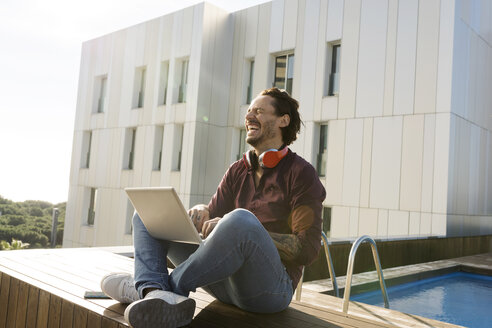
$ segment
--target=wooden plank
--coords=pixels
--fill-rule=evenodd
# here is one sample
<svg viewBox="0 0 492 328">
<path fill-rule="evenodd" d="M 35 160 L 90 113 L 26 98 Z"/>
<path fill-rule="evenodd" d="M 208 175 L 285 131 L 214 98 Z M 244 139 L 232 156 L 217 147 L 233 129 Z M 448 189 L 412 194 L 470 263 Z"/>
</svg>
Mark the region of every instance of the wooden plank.
<svg viewBox="0 0 492 328">
<path fill-rule="evenodd" d="M 206 321 L 204 317 L 197 317 L 193 319 L 193 320 L 189 325 L 189 327 L 194 328 L 213 328 L 222 327 L 216 324 Z"/>
<path fill-rule="evenodd" d="M 26 327 L 28 328 L 32 328 L 36 327 L 36 323 L 38 310 L 39 298 L 39 289 L 33 286 L 29 286 L 28 306 L 27 304 L 27 306 L 28 310 L 26 318 Z"/>
<path fill-rule="evenodd" d="M 79 251 L 74 254 L 67 252 L 56 253 L 33 257 L 30 262 L 33 261 L 39 261 L 42 265 L 57 269 L 69 276 L 74 276 L 86 281 L 86 282 L 99 284 L 100 278 L 111 272 L 124 272 L 133 273 L 133 260 L 125 257 L 102 251 L 97 251 L 83 252 Z M 90 265 L 87 265 L 87 261 L 83 260 L 90 256 Z"/>
<path fill-rule="evenodd" d="M 88 310 L 78 305 L 74 305 L 73 326 L 75 328 L 85 328 L 89 326 L 87 326 L 88 314 Z"/>
<path fill-rule="evenodd" d="M 16 262 L 11 262 L 10 259 L 2 259 L 2 263 L 0 263 L 0 270 L 20 278 L 32 285 L 68 300 L 69 301 L 82 306 L 101 315 L 104 315 L 114 319 L 122 323 L 125 323 L 122 315 L 123 312 L 120 313 L 112 311 L 113 305 L 119 305 L 119 303 L 113 300 L 94 300 L 88 301 L 83 299 L 83 294 L 86 289 L 71 285 L 69 283 L 65 284 L 53 275 L 48 275 L 41 272 L 30 271 L 29 268 Z M 78 294 L 74 295 L 72 289 L 79 288 Z M 35 277 L 25 276 L 25 271 L 29 272 Z"/>
<path fill-rule="evenodd" d="M 199 299 L 195 299 L 197 303 L 197 313 L 194 318 L 194 320 L 202 321 L 206 321 L 209 323 L 214 324 L 220 327 L 224 326 L 226 327 L 240 325 L 247 327 L 256 327 L 260 326 L 260 323 L 273 328 L 288 328 L 301 327 L 297 321 L 297 323 L 291 322 L 290 325 L 284 321 L 280 323 L 270 319 L 254 313 L 244 311 L 234 306 L 225 304 L 219 301 L 207 302 Z"/>
<path fill-rule="evenodd" d="M 60 282 L 71 283 L 72 285 L 76 285 L 81 289 L 90 289 L 95 290 L 99 289 L 99 281 L 89 279 L 81 273 L 82 277 L 77 274 L 70 273 L 65 270 L 61 270 L 58 268 L 50 266 L 53 262 L 48 260 L 46 257 L 38 260 L 31 258 L 24 259 L 18 258 L 14 258 L 2 259 L 2 263 L 3 262 L 10 265 L 10 263 L 16 263 L 25 267 L 31 269 L 25 274 L 29 274 L 33 277 L 42 273 L 55 276 Z M 62 263 L 61 265 L 64 267 L 69 267 L 68 263 Z"/>
<path fill-rule="evenodd" d="M 9 275 L 5 274 L 4 274 L 2 278 L 2 284 L 0 292 L 0 304 L 3 306 L 0 306 L 0 327 L 6 327 L 7 313 L 8 307 L 8 303 L 10 287 L 10 281 L 11 279 Z"/>
<path fill-rule="evenodd" d="M 302 311 L 285 311 L 275 314 L 258 314 L 244 311 L 234 306 L 225 304 L 220 302 L 204 291 L 199 289 L 196 293 L 190 294 L 197 302 L 197 308 L 203 308 L 221 315 L 222 316 L 240 318 L 241 321 L 252 324 L 256 324 L 261 323 L 261 326 L 270 327 L 287 328 L 308 327 L 315 324 L 324 325 L 329 327 L 328 320 L 324 323 L 318 318 L 313 317 L 308 314 L 298 313 Z"/>
<path fill-rule="evenodd" d="M 48 327 L 51 328 L 57 328 L 60 326 L 61 312 L 62 299 L 59 297 L 55 295 L 51 295 L 50 302 L 48 320 Z"/>
<path fill-rule="evenodd" d="M 74 311 L 74 304 L 66 300 L 62 300 L 61 313 L 61 318 L 60 323 L 61 323 L 60 327 L 72 327 L 73 323 Z"/>
<path fill-rule="evenodd" d="M 206 309 L 202 309 L 198 315 L 194 317 L 193 322 L 189 325 L 192 327 L 213 327 L 224 328 L 231 327 L 252 328 L 261 327 L 261 326 L 242 321 L 231 317 L 223 316 L 214 312 L 210 311 Z"/>
<path fill-rule="evenodd" d="M 99 278 L 96 282 L 91 280 L 91 286 L 88 286 L 82 282 L 75 276 L 69 277 L 70 276 L 65 276 L 59 271 L 41 263 L 37 265 L 31 261 L 24 261 L 21 259 L 17 260 L 8 258 L 10 259 L 3 259 L 3 264 L 34 279 L 51 283 L 51 285 L 60 289 L 68 291 L 80 298 L 82 298 L 85 291 L 89 289 L 94 290 L 99 290 Z M 114 301 L 103 300 L 102 302 L 114 302 Z M 91 300 L 91 302 L 101 302 L 97 300 Z"/>
<path fill-rule="evenodd" d="M 93 312 L 88 312 L 88 316 L 87 325 L 88 328 L 101 328 L 101 316 Z"/>
<path fill-rule="evenodd" d="M 105 317 L 102 317 L 101 326 L 103 328 L 117 328 L 118 326 L 118 322 L 115 321 Z"/>
<path fill-rule="evenodd" d="M 10 287 L 9 298 L 7 306 L 7 314 L 6 327 L 14 327 L 15 325 L 16 314 L 17 308 L 18 294 L 19 284 L 19 280 L 17 279 L 11 279 L 10 283 Z"/>
<path fill-rule="evenodd" d="M 40 290 L 39 293 L 38 310 L 36 323 L 36 327 L 40 328 L 43 327 L 47 327 L 48 323 L 48 319 L 51 294 L 43 290 Z"/>
<path fill-rule="evenodd" d="M 17 311 L 16 318 L 15 327 L 24 328 L 26 325 L 26 321 L 28 306 L 27 308 L 28 303 L 29 291 L 29 285 L 26 283 L 22 281 L 19 282 L 19 287 L 17 307 Z"/>
</svg>

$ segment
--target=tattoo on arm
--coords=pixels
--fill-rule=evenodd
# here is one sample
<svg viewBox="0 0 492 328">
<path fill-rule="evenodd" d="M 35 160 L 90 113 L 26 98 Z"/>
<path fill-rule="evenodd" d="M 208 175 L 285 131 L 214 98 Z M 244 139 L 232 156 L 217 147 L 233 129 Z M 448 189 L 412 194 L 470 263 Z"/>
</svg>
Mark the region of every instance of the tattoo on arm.
<svg viewBox="0 0 492 328">
<path fill-rule="evenodd" d="M 286 260 L 293 260 L 300 254 L 301 248 L 301 244 L 299 239 L 296 235 L 292 234 L 284 234 L 269 232 L 269 236 L 270 235 L 280 255 L 281 259 Z"/>
</svg>

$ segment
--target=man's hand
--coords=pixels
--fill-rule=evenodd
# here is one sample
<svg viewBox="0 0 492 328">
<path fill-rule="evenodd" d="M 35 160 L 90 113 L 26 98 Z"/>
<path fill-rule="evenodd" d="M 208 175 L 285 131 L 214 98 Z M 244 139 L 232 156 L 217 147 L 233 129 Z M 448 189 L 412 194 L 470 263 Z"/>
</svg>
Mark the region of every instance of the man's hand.
<svg viewBox="0 0 492 328">
<path fill-rule="evenodd" d="M 199 233 L 202 231 L 203 224 L 210 219 L 209 216 L 209 210 L 207 205 L 203 204 L 198 204 L 188 210 L 188 214 L 189 214 L 195 226 L 195 227 Z"/>
<path fill-rule="evenodd" d="M 205 221 L 202 227 L 202 234 L 204 238 L 208 237 L 208 236 L 213 230 L 221 218 L 222 217 L 216 217 L 216 218 L 209 220 Z"/>
</svg>

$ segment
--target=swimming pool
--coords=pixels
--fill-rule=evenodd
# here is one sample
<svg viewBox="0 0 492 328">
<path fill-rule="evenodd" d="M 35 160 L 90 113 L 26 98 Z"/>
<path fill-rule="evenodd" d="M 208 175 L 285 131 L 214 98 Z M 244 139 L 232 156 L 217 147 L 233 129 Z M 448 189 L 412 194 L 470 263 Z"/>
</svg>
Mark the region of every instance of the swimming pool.
<svg viewBox="0 0 492 328">
<path fill-rule="evenodd" d="M 394 286 L 388 288 L 388 293 L 390 309 L 434 319 L 454 324 L 470 327 L 492 327 L 492 277 L 470 273 L 460 272 L 454 272 L 440 276 Z M 351 296 L 351 300 L 383 307 L 382 295 L 380 290 L 373 291 Z"/>
</svg>

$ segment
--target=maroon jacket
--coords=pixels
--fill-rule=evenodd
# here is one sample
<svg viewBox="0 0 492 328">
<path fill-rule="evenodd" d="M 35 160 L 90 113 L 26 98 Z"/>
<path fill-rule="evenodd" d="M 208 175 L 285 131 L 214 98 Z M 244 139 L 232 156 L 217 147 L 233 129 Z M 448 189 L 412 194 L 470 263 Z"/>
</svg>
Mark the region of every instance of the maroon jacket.
<svg viewBox="0 0 492 328">
<path fill-rule="evenodd" d="M 244 208 L 255 214 L 266 230 L 276 233 L 295 234 L 300 240 L 302 246 L 301 253 L 294 261 L 283 261 L 295 290 L 302 273 L 302 266 L 308 265 L 316 259 L 321 245 L 321 220 L 322 203 L 326 195 L 325 189 L 321 183 L 313 166 L 296 154 L 289 150 L 288 154 L 280 162 L 276 167 L 271 169 L 265 168 L 257 189 L 255 188 L 254 171 L 245 164 L 244 158 L 232 164 L 224 176 L 209 204 L 210 218 L 221 217 L 237 208 Z"/>
</svg>

